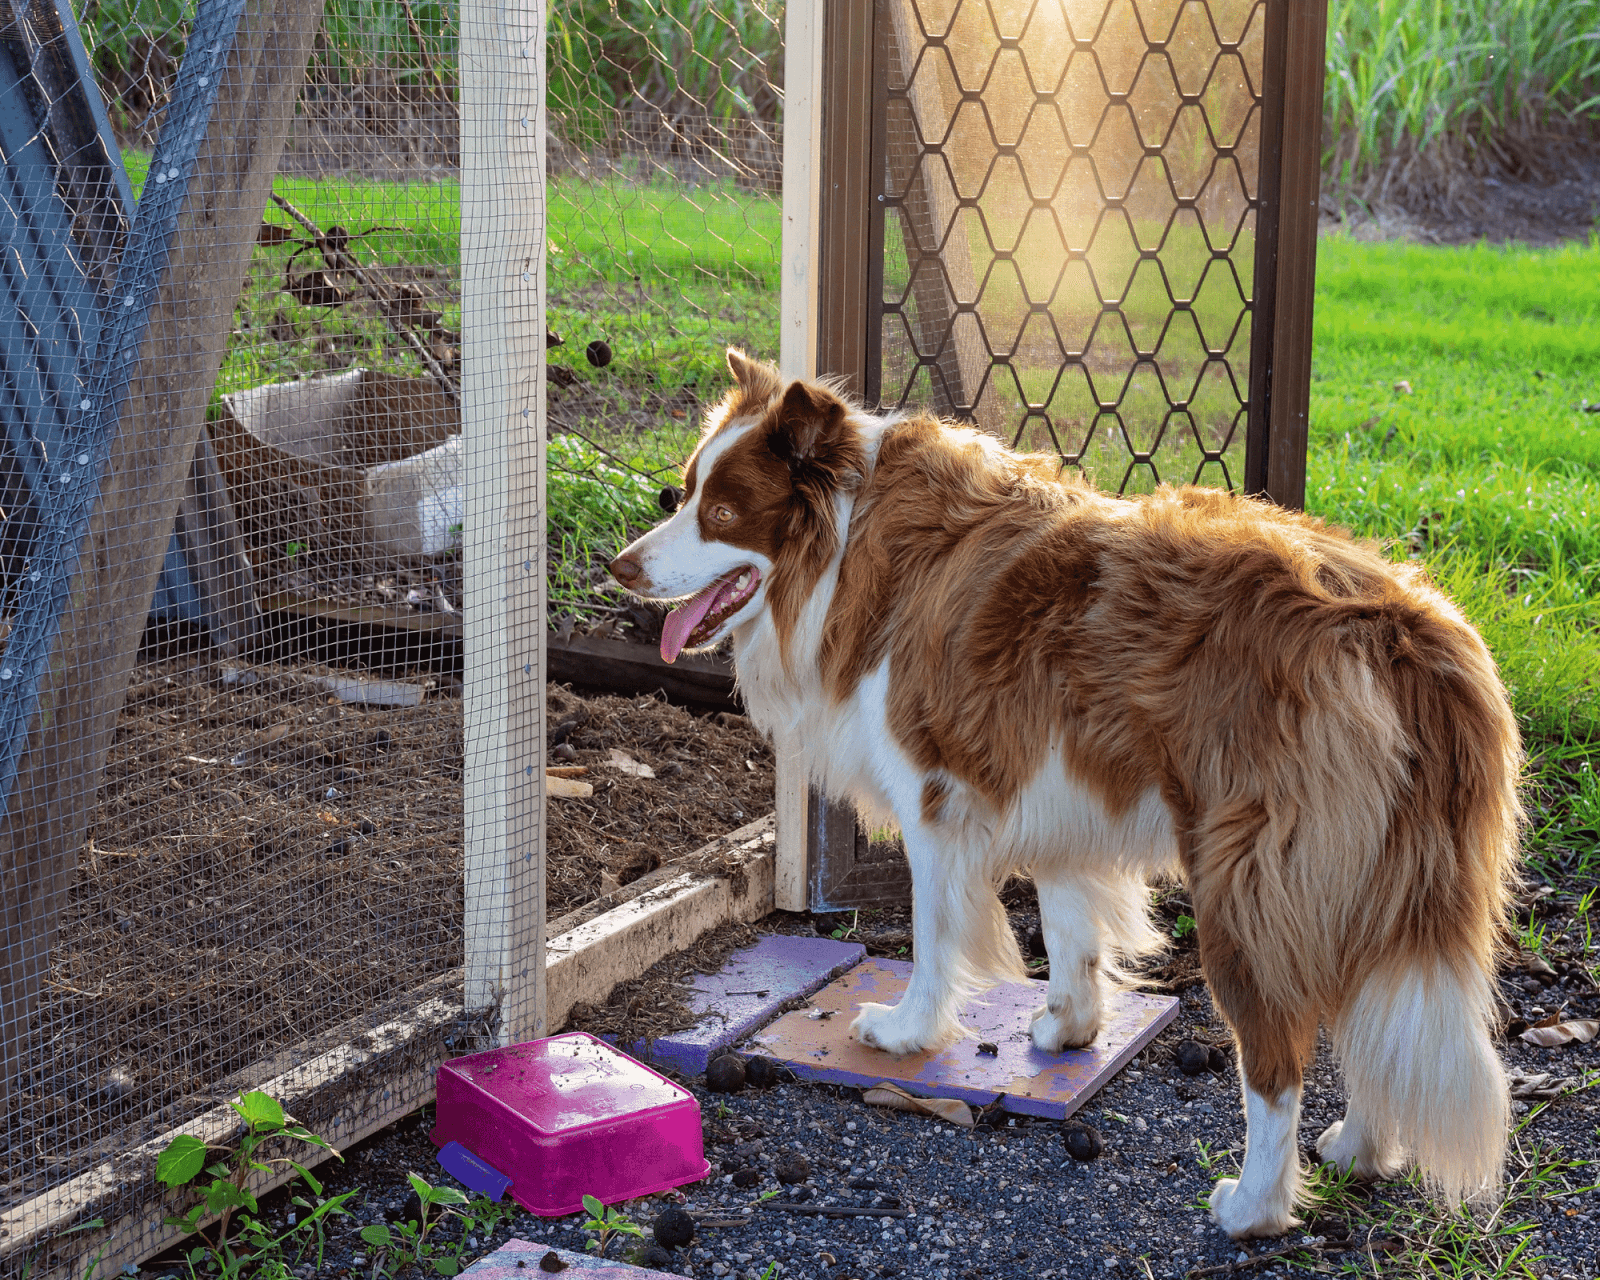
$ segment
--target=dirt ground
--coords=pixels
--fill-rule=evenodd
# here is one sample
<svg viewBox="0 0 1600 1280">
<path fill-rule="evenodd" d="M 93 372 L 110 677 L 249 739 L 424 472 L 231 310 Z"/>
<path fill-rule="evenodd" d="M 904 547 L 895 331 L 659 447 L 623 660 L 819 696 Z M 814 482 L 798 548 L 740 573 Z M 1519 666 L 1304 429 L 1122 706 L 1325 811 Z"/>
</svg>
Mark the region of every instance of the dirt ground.
<svg viewBox="0 0 1600 1280">
<path fill-rule="evenodd" d="M 212 1104 L 218 1081 L 277 1049 L 301 1043 L 462 963 L 462 780 L 465 754 L 459 686 L 448 677 L 413 676 L 428 691 L 418 706 L 387 709 L 341 703 L 319 681 L 349 672 L 307 667 L 250 669 L 248 681 L 225 682 L 223 667 L 191 656 L 139 669 L 110 753 L 92 836 L 83 850 L 39 1016 L 41 1055 L 15 1108 L 0 1124 L 0 1148 L 49 1154 L 4 1163 L 13 1181 L 0 1185 L 0 1207 L 70 1174 L 125 1140 L 131 1123 L 152 1134 Z M 772 810 L 771 753 L 743 716 L 701 717 L 652 697 L 587 696 L 554 684 L 548 690 L 549 751 L 588 771 L 592 798 L 550 800 L 547 836 L 547 914 L 551 920 Z"/>
<path fill-rule="evenodd" d="M 1324 194 L 1321 223 L 1323 230 L 1343 229 L 1360 239 L 1381 240 L 1404 239 L 1425 243 L 1462 244 L 1480 241 L 1550 245 L 1587 238 L 1600 223 L 1600 150 L 1576 149 L 1564 154 L 1549 182 L 1496 176 L 1463 185 L 1448 208 L 1416 208 L 1397 203 L 1369 206 Z"/>
</svg>

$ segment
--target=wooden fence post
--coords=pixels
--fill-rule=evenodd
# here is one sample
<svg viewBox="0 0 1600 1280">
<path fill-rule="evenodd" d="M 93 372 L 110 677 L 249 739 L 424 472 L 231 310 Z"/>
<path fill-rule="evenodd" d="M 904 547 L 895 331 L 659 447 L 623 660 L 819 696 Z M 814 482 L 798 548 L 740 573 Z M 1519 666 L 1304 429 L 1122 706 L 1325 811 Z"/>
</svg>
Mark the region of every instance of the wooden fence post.
<svg viewBox="0 0 1600 1280">
<path fill-rule="evenodd" d="M 1264 58 L 1263 111 L 1259 181 L 1262 201 L 1256 251 L 1245 490 L 1291 508 L 1304 506 L 1320 175 L 1322 111 L 1328 0 L 1267 0 Z"/>
<path fill-rule="evenodd" d="M 822 68 L 824 0 L 789 0 L 785 20 L 785 102 L 784 106 L 781 315 L 779 367 L 786 378 L 810 378 L 817 372 L 817 334 Z M 808 908 L 810 845 L 808 837 L 808 785 L 792 745 L 778 741 L 776 747 L 776 907 L 801 912 Z"/>
<path fill-rule="evenodd" d="M 155 157 L 188 184 L 146 188 L 118 279 L 117 296 L 126 296 L 129 317 L 143 309 L 143 333 L 126 349 L 119 338 L 107 359 L 130 370 L 111 404 L 83 406 L 113 419 L 91 514 L 74 556 L 51 561 L 62 588 L 59 619 L 41 672 L 0 831 L 0 1113 L 4 1113 L 9 1082 L 24 1059 L 32 1016 L 100 782 L 108 749 L 233 320 L 237 301 L 322 13 L 322 0 L 248 0 L 232 7 L 217 1 L 196 18 L 230 34 L 207 48 L 193 40 L 179 81 L 192 77 L 205 113 L 196 133 L 166 125 Z M 91 470 L 97 461 L 86 453 L 63 469 L 63 505 L 74 468 Z M 145 263 L 158 268 L 133 288 L 128 275 Z M 15 631 L 6 657 L 18 663 Z M 154 204 L 166 211 L 157 219 L 146 212 Z M 171 192 L 184 192 L 174 213 Z"/>
<path fill-rule="evenodd" d="M 501 1045 L 546 1035 L 544 890 L 545 474 L 545 12 L 543 0 L 470 0 L 461 8 L 461 96 L 463 343 L 462 415 L 467 487 L 463 543 L 465 567 L 465 1004 L 470 1010 L 498 1006 Z"/>
</svg>

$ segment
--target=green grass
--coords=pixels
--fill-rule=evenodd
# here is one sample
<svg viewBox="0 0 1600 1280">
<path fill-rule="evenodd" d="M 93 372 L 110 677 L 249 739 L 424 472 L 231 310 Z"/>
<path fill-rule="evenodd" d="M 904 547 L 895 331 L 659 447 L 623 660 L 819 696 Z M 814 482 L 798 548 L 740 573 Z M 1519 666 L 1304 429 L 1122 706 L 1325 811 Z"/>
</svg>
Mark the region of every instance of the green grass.
<svg viewBox="0 0 1600 1280">
<path fill-rule="evenodd" d="M 1320 244 L 1307 507 L 1362 534 L 1394 541 L 1396 554 L 1418 554 L 1484 633 L 1500 662 L 1525 728 L 1541 749 L 1568 756 L 1600 742 L 1600 416 L 1582 409 L 1600 390 L 1600 245 L 1548 250 L 1372 245 L 1331 237 Z"/>
</svg>

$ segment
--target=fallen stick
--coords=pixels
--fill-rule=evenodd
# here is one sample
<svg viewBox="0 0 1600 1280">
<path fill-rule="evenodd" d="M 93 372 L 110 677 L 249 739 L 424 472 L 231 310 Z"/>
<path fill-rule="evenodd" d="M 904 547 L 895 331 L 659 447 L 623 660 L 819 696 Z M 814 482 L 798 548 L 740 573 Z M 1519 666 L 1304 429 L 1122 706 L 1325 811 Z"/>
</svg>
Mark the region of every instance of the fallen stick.
<svg viewBox="0 0 1600 1280">
<path fill-rule="evenodd" d="M 866 1217 L 875 1218 L 885 1217 L 902 1218 L 911 1216 L 910 1211 L 905 1209 L 822 1206 L 801 1203 L 769 1201 L 762 1204 L 762 1208 L 795 1213 L 840 1218 Z"/>
<path fill-rule="evenodd" d="M 458 388 L 417 333 L 401 320 L 394 310 L 394 300 L 372 280 L 355 256 L 320 229 L 310 218 L 281 196 L 275 193 L 270 198 L 312 236 L 328 268 L 349 274 L 376 303 L 386 322 L 409 346 L 453 404 L 459 402 Z"/>
<path fill-rule="evenodd" d="M 1244 1261 L 1234 1261 L 1203 1268 L 1193 1269 L 1185 1273 L 1187 1280 L 1197 1280 L 1201 1277 L 1236 1274 L 1271 1265 L 1286 1256 L 1297 1253 L 1310 1253 L 1322 1256 L 1355 1251 L 1372 1255 L 1382 1252 L 1387 1252 L 1403 1247 L 1400 1241 L 1385 1241 L 1358 1243 L 1353 1241 L 1331 1242 L 1321 1245 L 1295 1245 L 1252 1256 Z"/>
</svg>

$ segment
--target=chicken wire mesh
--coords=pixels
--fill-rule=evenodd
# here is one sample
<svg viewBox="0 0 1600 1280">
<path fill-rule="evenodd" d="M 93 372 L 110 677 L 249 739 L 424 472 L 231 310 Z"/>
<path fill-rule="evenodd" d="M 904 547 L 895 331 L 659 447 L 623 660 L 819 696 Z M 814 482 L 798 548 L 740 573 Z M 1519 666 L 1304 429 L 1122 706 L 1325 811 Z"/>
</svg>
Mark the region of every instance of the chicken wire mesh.
<svg viewBox="0 0 1600 1280">
<path fill-rule="evenodd" d="M 298 0 L 153 0 L 83 7 L 19 0 L 0 11 L 0 137 L 5 161 L 4 318 L 0 320 L 5 496 L 0 795 L 0 1274 L 80 1275 L 94 1238 L 61 1234 L 90 1217 L 115 1225 L 108 1256 L 132 1261 L 164 1239 L 150 1159 L 167 1134 L 189 1125 L 221 1141 L 216 1109 L 245 1087 L 303 1094 L 300 1118 L 334 1138 L 421 1095 L 431 1060 L 495 1029 L 494 993 L 462 1015 L 466 933 L 491 957 L 530 951 L 533 924 L 502 909 L 531 873 L 490 866 L 465 875 L 467 778 L 504 792 L 508 723 L 537 759 L 543 700 L 480 681 L 475 736 L 464 741 L 463 675 L 538 649 L 539 575 L 516 596 L 496 576 L 512 552 L 542 568 L 539 353 L 522 350 L 542 322 L 544 195 L 536 139 L 543 83 L 537 8 L 354 3 L 339 8 Z M 487 851 L 538 849 L 540 777 L 478 803 L 500 826 L 476 837 Z M 353 1041 L 405 1087 L 313 1097 L 340 1074 L 327 1052 Z M 477 83 L 475 164 L 462 166 L 463 49 L 505 75 Z M 475 532 L 465 507 L 488 492 L 499 504 Z M 477 598 L 514 602 L 474 613 Z"/>
<path fill-rule="evenodd" d="M 703 408 L 726 386 L 725 347 L 733 344 L 772 359 L 778 353 L 783 5 L 721 0 L 619 0 L 612 4 L 553 4 L 549 17 L 551 243 L 549 280 L 550 358 L 551 609 L 561 628 L 611 632 L 655 642 L 661 615 L 610 594 L 604 565 L 620 546 L 659 517 L 658 499 L 691 449 Z"/>
<path fill-rule="evenodd" d="M 300 1118 L 341 1142 L 370 1115 L 401 1114 L 441 1056 L 496 1034 L 496 984 L 535 950 L 522 859 L 473 871 L 474 847 L 531 846 L 539 819 L 538 771 L 510 755 L 542 743 L 542 671 L 526 633 L 545 625 L 537 585 L 546 561 L 507 546 L 506 527 L 549 528 L 549 594 L 572 627 L 648 631 L 659 623 L 602 591 L 594 567 L 655 514 L 709 397 L 721 392 L 723 346 L 776 350 L 782 12 L 707 5 L 556 4 L 507 62 L 468 59 L 470 9 L 420 0 L 92 0 L 77 11 L 16 0 L 1 31 L 8 261 L 18 317 L 6 331 L 5 672 L 40 695 L 6 704 L 17 781 L 7 794 L 0 1044 L 0 1274 L 77 1274 L 98 1237 L 59 1234 L 85 1218 L 132 1221 L 109 1256 L 131 1260 L 161 1241 L 149 1157 L 172 1131 L 211 1124 L 227 1097 L 270 1080 L 296 1097 Z M 549 312 L 549 496 L 524 444 L 521 469 L 473 444 L 473 421 L 507 419 L 506 439 L 546 425 L 538 379 L 491 343 L 539 328 Z M 354 1045 L 383 1088 L 315 1091 L 330 1059 Z M 547 147 L 549 180 L 495 152 L 494 121 L 514 145 Z M 513 267 L 486 286 L 473 254 Z M 23 286 L 37 262 L 50 284 L 37 300 Z M 467 130 L 468 86 L 476 83 L 479 132 Z M 519 204 L 535 211 L 501 227 L 494 213 Z"/>
<path fill-rule="evenodd" d="M 1235 487 L 1243 481 L 1261 146 L 1264 0 L 884 0 L 876 9 L 884 85 L 882 134 L 883 292 L 878 318 L 881 400 L 960 414 L 1021 447 L 1054 452 L 1119 491 L 1147 491 L 1163 480 Z"/>
</svg>

